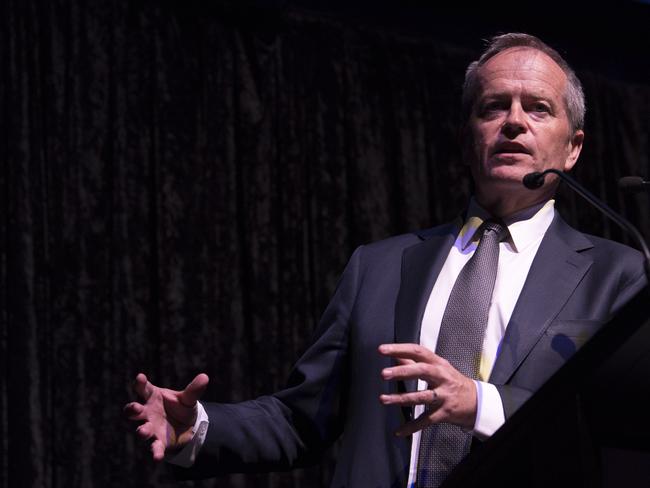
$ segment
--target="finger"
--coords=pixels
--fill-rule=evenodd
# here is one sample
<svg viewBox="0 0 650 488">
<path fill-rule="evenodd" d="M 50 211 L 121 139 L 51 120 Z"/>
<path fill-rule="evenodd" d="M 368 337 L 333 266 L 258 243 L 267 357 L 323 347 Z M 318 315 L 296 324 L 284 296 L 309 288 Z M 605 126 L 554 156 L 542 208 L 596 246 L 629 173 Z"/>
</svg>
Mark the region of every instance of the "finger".
<svg viewBox="0 0 650 488">
<path fill-rule="evenodd" d="M 145 374 L 139 373 L 136 377 L 134 386 L 134 390 L 138 396 L 147 401 L 152 394 L 154 390 L 154 386 L 149 382 Z"/>
<path fill-rule="evenodd" d="M 417 362 L 427 362 L 431 363 L 437 360 L 440 356 L 435 355 L 432 351 L 418 344 L 407 344 L 396 343 L 392 344 L 383 344 L 379 346 L 379 351 L 381 354 L 396 358 L 410 359 Z"/>
<path fill-rule="evenodd" d="M 142 439 L 147 440 L 154 436 L 153 435 L 153 426 L 150 422 L 146 422 L 138 427 L 136 430 L 136 434 Z"/>
<path fill-rule="evenodd" d="M 196 376 L 179 395 L 179 401 L 184 405 L 192 408 L 204 393 L 209 382 L 209 378 L 204 372 Z"/>
<path fill-rule="evenodd" d="M 125 406 L 123 411 L 128 420 L 141 420 L 145 417 L 142 415 L 144 410 L 144 406 L 136 402 L 132 402 Z"/>
<path fill-rule="evenodd" d="M 416 432 L 421 430 L 434 423 L 429 417 L 429 412 L 425 412 L 412 421 L 403 424 L 400 428 L 396 430 L 395 435 L 399 437 L 409 436 Z"/>
<path fill-rule="evenodd" d="M 405 379 L 423 379 L 428 381 L 435 376 L 435 367 L 429 364 L 423 363 L 411 363 L 411 364 L 386 368 L 382 370 L 382 378 L 386 380 Z"/>
<path fill-rule="evenodd" d="M 399 394 L 384 394 L 380 395 L 380 400 L 382 404 L 387 405 L 413 406 L 416 405 L 431 405 L 437 402 L 432 390 L 425 390 L 421 391 Z"/>
<path fill-rule="evenodd" d="M 414 361 L 415 360 L 398 357 L 394 359 L 400 364 L 403 365 L 413 364 L 416 362 Z"/>
<path fill-rule="evenodd" d="M 163 442 L 158 439 L 156 439 L 151 445 L 151 449 L 153 456 L 154 461 L 161 461 L 164 459 L 165 451 L 165 447 L 163 443 Z"/>
</svg>

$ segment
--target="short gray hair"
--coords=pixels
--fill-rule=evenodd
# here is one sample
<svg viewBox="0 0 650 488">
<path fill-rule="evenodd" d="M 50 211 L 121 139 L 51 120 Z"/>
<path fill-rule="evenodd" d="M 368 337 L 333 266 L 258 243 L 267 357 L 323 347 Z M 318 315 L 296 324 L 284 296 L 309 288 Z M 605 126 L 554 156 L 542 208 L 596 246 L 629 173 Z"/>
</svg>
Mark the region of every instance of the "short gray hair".
<svg viewBox="0 0 650 488">
<path fill-rule="evenodd" d="M 567 77 L 567 86 L 564 96 L 565 106 L 572 132 L 583 129 L 586 108 L 584 93 L 581 83 L 573 70 L 559 53 L 535 36 L 523 33 L 507 33 L 493 37 L 489 40 L 486 48 L 478 60 L 471 62 L 466 71 L 463 87 L 461 108 L 464 124 L 468 121 L 478 94 L 479 87 L 478 70 L 490 59 L 496 55 L 508 49 L 518 47 L 534 49 L 543 52 L 559 65 Z"/>
</svg>

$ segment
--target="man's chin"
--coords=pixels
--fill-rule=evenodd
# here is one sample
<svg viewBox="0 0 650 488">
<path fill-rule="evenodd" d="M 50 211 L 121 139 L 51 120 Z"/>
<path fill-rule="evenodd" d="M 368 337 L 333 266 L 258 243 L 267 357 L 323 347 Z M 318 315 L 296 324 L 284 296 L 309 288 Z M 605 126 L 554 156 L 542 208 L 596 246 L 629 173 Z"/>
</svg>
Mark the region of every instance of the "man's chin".
<svg viewBox="0 0 650 488">
<path fill-rule="evenodd" d="M 525 170 L 521 168 L 516 169 L 511 167 L 509 168 L 496 168 L 484 181 L 491 186 L 502 188 L 520 187 L 524 189 L 523 182 L 524 176 L 533 171 Z"/>
<path fill-rule="evenodd" d="M 549 177 L 543 186 L 536 190 L 531 190 L 524 186 L 523 181 L 524 176 L 535 170 L 529 169 L 524 172 L 511 172 L 507 174 L 494 174 L 489 178 L 484 178 L 480 181 L 475 181 L 475 186 L 476 194 L 489 199 L 494 198 L 505 198 L 511 197 L 517 199 L 540 198 L 540 196 L 545 194 L 552 195 L 558 185 Z"/>
<path fill-rule="evenodd" d="M 488 189 L 492 192 L 503 191 L 514 191 L 519 190 L 528 191 L 523 184 L 523 180 L 524 176 L 532 172 L 536 171 L 535 165 L 530 163 L 522 164 L 506 164 L 500 159 L 489 159 L 480 172 L 472 171 L 475 185 Z"/>
</svg>

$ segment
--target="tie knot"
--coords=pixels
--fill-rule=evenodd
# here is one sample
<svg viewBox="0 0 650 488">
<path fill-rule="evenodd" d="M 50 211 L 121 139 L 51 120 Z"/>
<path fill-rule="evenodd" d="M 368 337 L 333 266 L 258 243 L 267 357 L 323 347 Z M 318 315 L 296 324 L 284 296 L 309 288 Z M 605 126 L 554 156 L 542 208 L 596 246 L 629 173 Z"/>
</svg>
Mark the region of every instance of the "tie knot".
<svg viewBox="0 0 650 488">
<path fill-rule="evenodd" d="M 481 237 L 488 235 L 488 233 L 493 233 L 495 238 L 500 242 L 506 238 L 509 234 L 508 228 L 501 220 L 495 219 L 489 219 L 484 221 L 482 225 L 482 230 Z"/>
</svg>

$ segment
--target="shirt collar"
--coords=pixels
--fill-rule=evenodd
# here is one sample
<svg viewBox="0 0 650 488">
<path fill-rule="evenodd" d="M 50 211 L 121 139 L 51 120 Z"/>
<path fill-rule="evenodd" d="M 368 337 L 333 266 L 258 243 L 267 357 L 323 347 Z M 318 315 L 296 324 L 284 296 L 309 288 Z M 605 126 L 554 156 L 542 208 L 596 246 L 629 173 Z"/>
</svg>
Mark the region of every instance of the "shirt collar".
<svg viewBox="0 0 650 488">
<path fill-rule="evenodd" d="M 541 239 L 552 222 L 554 215 L 554 198 L 544 202 L 519 211 L 503 220 L 509 231 L 509 236 L 506 240 L 511 244 L 513 252 L 520 252 L 529 245 Z M 476 232 L 483 222 L 492 216 L 478 204 L 472 196 L 466 214 L 466 219 L 457 239 L 457 243 L 463 251 L 473 242 L 479 239 Z"/>
</svg>

